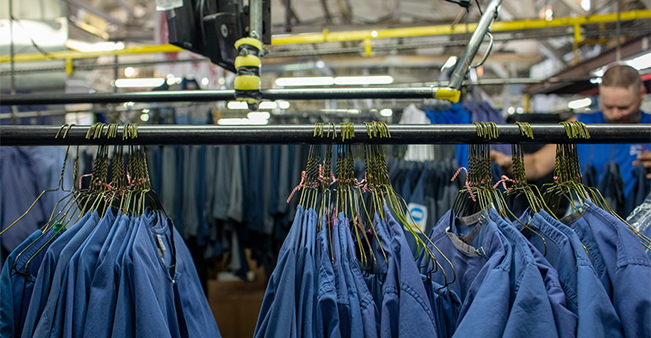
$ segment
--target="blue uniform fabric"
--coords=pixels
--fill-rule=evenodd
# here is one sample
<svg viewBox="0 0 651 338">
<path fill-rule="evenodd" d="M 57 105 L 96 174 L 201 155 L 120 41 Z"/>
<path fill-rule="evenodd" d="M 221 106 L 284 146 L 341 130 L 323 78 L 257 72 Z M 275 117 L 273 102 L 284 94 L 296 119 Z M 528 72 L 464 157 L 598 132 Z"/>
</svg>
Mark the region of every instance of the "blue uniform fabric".
<svg viewBox="0 0 651 338">
<path fill-rule="evenodd" d="M 579 156 L 581 168 L 585 168 L 585 163 L 591 163 L 598 173 L 599 181 L 603 178 L 605 171 L 605 165 L 609 162 L 615 162 L 619 165 L 620 171 L 624 184 L 624 194 L 627 198 L 632 189 L 635 184 L 634 169 L 632 162 L 637 160 L 637 155 L 646 150 L 651 150 L 648 144 L 579 144 L 577 148 Z M 588 124 L 600 124 L 607 123 L 604 118 L 603 112 L 597 112 L 586 114 L 576 114 L 578 121 Z M 651 123 L 651 115 L 642 112 L 640 123 L 645 124 Z"/>
<path fill-rule="evenodd" d="M 331 232 L 330 243 L 332 250 L 333 266 L 335 281 L 340 328 L 341 336 L 345 338 L 352 337 L 353 321 L 359 324 L 361 320 L 361 314 L 358 301 L 351 301 L 352 295 L 349 291 L 343 266 L 342 250 L 339 231 L 343 218 L 343 214 L 341 214 L 334 220 Z M 359 334 L 360 332 L 355 332 Z"/>
<path fill-rule="evenodd" d="M 302 206 L 298 205 L 295 218 L 289 233 L 280 250 L 278 262 L 269 280 L 256 326 L 254 337 L 296 337 L 298 333 L 296 329 L 296 302 L 295 287 L 296 275 L 295 271 L 296 267 L 296 257 L 294 247 L 299 235 L 300 222 L 302 222 L 304 210 Z"/>
<path fill-rule="evenodd" d="M 350 259 L 355 251 L 348 251 L 348 240 L 346 239 L 349 225 L 348 220 L 346 220 L 343 213 L 340 213 L 337 221 L 335 221 L 336 237 L 333 241 L 337 252 L 338 250 L 339 258 L 335 255 L 335 263 L 339 261 L 341 267 L 340 271 L 343 275 L 348 296 L 351 314 L 350 323 L 350 333 L 342 331 L 342 336 L 350 335 L 350 337 L 360 337 L 364 336 L 364 322 L 362 316 L 361 302 L 359 296 L 350 265 Z M 353 255 L 352 258 L 357 259 Z"/>
<path fill-rule="evenodd" d="M 110 337 L 111 333 L 117 298 L 117 287 L 119 280 L 119 275 L 116 274 L 115 268 L 118 260 L 121 261 L 120 250 L 124 243 L 126 243 L 130 237 L 132 226 L 130 217 L 123 215 L 118 219 L 115 232 L 110 242 L 106 241 L 102 248 L 105 253 L 104 258 L 99 258 L 91 284 L 88 300 L 88 307 L 84 321 L 84 328 L 82 332 L 83 336 L 96 338 L 103 337 Z"/>
<path fill-rule="evenodd" d="M 351 237 L 351 231 L 349 227 L 344 236 L 347 244 L 347 250 L 349 254 L 350 260 L 349 266 L 352 273 L 359 300 L 364 332 L 364 337 L 371 337 L 378 338 L 378 328 L 377 324 L 379 319 L 379 311 L 371 293 L 366 285 L 358 260 L 355 258 L 353 241 Z M 380 252 L 376 252 L 376 259 L 383 259 Z"/>
<path fill-rule="evenodd" d="M 319 254 L 320 258 L 318 261 L 319 271 L 316 310 L 316 327 L 317 337 L 341 337 L 341 334 L 337 301 L 336 285 L 329 243 L 330 230 L 324 217 L 322 221 L 321 229 L 318 235 L 319 246 L 317 248 L 320 252 Z"/>
<path fill-rule="evenodd" d="M 65 283 L 67 280 L 67 270 L 68 264 L 72 259 L 75 254 L 80 247 L 93 230 L 99 221 L 99 213 L 95 210 L 87 222 L 83 225 L 61 251 L 58 258 L 54 274 L 53 274 L 51 287 L 44 307 L 37 325 L 34 330 L 33 337 L 48 337 L 53 326 L 59 302 L 66 294 Z"/>
<path fill-rule="evenodd" d="M 381 314 L 381 337 L 437 337 L 437 330 L 435 326 L 434 316 L 416 263 L 409 247 L 405 239 L 404 233 L 400 225 L 394 219 L 389 208 L 385 205 L 383 207 L 388 227 L 392 234 L 391 249 L 394 255 L 393 262 L 389 262 L 387 276 L 383 286 L 383 298 Z"/>
<path fill-rule="evenodd" d="M 64 249 L 82 227 L 88 222 L 91 217 L 91 213 L 86 213 L 81 219 L 57 238 L 50 246 L 47 250 L 41 264 L 29 304 L 21 337 L 30 338 L 34 336 L 34 331 L 41 317 L 41 315 L 46 305 L 51 291 L 55 288 L 57 288 L 56 296 L 58 297 L 58 289 L 60 289 L 60 280 L 55 283 L 54 279 L 57 269 L 57 264 L 61 256 Z"/>
<path fill-rule="evenodd" d="M 316 314 L 315 310 L 316 306 L 315 295 L 316 291 L 317 275 L 315 272 L 315 259 L 314 255 L 316 236 L 317 215 L 313 209 L 309 209 L 306 214 L 307 216 L 304 220 L 306 226 L 303 230 L 305 236 L 299 248 L 297 263 L 299 262 L 297 268 L 303 266 L 300 281 L 300 288 L 296 287 L 300 292 L 297 298 L 297 331 L 304 337 L 316 337 Z"/>
<path fill-rule="evenodd" d="M 612 282 L 613 304 L 622 322 L 625 337 L 647 337 L 651 336 L 651 287 L 651 263 L 640 240 L 624 223 L 589 201 L 585 201 L 583 208 L 584 212 L 583 217 L 593 231 L 599 250 L 603 256 L 607 272 Z"/>
<path fill-rule="evenodd" d="M 622 337 L 623 335 L 621 322 L 605 290 L 600 282 L 596 273 L 588 257 L 585 249 L 574 231 L 554 218 L 544 210 L 538 214 L 543 218 L 551 225 L 555 227 L 567 237 L 574 253 L 576 264 L 577 311 L 578 319 L 577 337 L 581 338 L 598 337 Z"/>
<path fill-rule="evenodd" d="M 115 309 L 113 316 L 113 320 L 109 335 L 113 337 L 136 337 L 135 313 L 135 304 L 132 295 L 134 294 L 133 277 L 133 272 L 134 266 L 132 252 L 133 254 L 133 244 L 137 236 L 139 228 L 143 225 L 140 218 L 131 217 L 131 226 L 132 230 L 128 238 L 124 242 L 118 254 L 121 258 L 120 263 L 115 265 L 115 271 L 119 276 L 117 288 L 117 295 Z M 91 337 L 89 333 L 85 335 Z"/>
<path fill-rule="evenodd" d="M 42 261 L 48 249 L 54 240 L 56 240 L 61 233 L 61 228 L 56 231 L 52 229 L 38 238 L 26 248 L 24 252 L 16 261 L 16 269 L 11 271 L 11 276 L 14 287 L 14 294 L 21 295 L 21 299 L 16 298 L 16 307 L 18 316 L 15 327 L 15 337 L 21 337 L 29 305 Z M 26 275 L 21 275 L 21 273 L 26 273 Z"/>
<path fill-rule="evenodd" d="M 22 302 L 23 295 L 22 284 L 26 280 L 22 276 L 16 273 L 18 266 L 14 271 L 14 262 L 16 262 L 19 254 L 31 244 L 39 238 L 41 231 L 37 230 L 11 252 L 7 258 L 0 274 L 0 336 L 10 338 L 17 337 L 16 332 L 20 327 L 20 309 Z"/>
<path fill-rule="evenodd" d="M 495 209 L 491 209 L 490 216 L 513 248 L 513 257 L 510 300 L 511 300 L 511 307 L 503 336 L 512 337 L 558 337 L 560 332 L 574 332 L 576 325 L 576 317 L 573 326 L 569 322 L 557 328 L 551 302 L 547 295 L 546 288 L 526 239 L 522 236 L 516 228 L 502 218 Z"/>
<path fill-rule="evenodd" d="M 578 307 L 576 273 L 577 266 L 572 249 L 564 234 L 551 226 L 538 214 L 531 215 L 526 211 L 521 218 L 521 223 L 515 220 L 513 224 L 530 240 L 526 242 L 534 257 L 536 264 L 543 279 L 560 337 L 575 337 L 577 333 L 578 317 Z M 523 223 L 529 226 L 525 229 Z"/>
<path fill-rule="evenodd" d="M 1 245 L 7 252 L 11 252 L 43 224 L 47 221 L 49 214 L 43 197 L 32 207 L 30 211 L 8 230 L 4 230 L 24 214 L 42 191 L 39 185 L 38 171 L 34 162 L 23 147 L 0 147 L 0 192 L 0 231 L 5 231 L 0 238 Z M 5 261 L 0 260 L 0 266 Z"/>
<path fill-rule="evenodd" d="M 462 303 L 459 312 L 457 324 L 454 336 L 461 337 L 502 337 L 509 314 L 510 274 L 513 249 L 497 228 L 496 224 L 485 217 L 483 212 L 457 219 L 450 209 L 439 221 L 430 234 L 431 241 L 450 261 L 455 268 L 456 278 L 453 283 L 447 263 L 442 266 L 447 271 L 448 281 L 442 273 L 431 274 L 431 279 L 441 285 L 449 284 L 449 288 L 458 295 Z M 437 249 L 434 253 L 438 262 L 447 262 Z"/>
<path fill-rule="evenodd" d="M 78 332 L 75 327 L 83 331 L 83 319 L 85 319 L 85 310 L 87 306 L 85 295 L 86 293 L 86 281 L 91 279 L 87 277 L 95 269 L 96 261 L 102 243 L 105 240 L 111 226 L 115 222 L 115 217 L 111 210 L 107 210 L 104 216 L 92 232 L 85 240 L 81 246 L 73 255 L 64 274 L 63 285 L 60 293 L 50 334 L 50 337 L 72 336 L 73 332 Z M 73 319 L 76 319 L 78 324 L 73 328 Z"/>
</svg>

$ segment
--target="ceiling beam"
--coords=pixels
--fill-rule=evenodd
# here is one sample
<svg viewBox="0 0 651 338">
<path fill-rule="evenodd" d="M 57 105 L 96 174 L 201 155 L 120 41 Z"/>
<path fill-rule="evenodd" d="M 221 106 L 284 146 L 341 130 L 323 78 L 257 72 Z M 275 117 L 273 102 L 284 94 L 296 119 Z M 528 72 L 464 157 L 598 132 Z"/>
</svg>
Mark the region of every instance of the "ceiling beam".
<svg viewBox="0 0 651 338">
<path fill-rule="evenodd" d="M 584 61 L 576 65 L 571 66 L 552 76 L 547 80 L 553 80 L 554 84 L 548 83 L 543 83 L 529 86 L 525 88 L 525 92 L 532 95 L 548 93 L 558 89 L 572 85 L 571 79 L 580 78 L 590 76 L 590 72 L 607 65 L 616 61 L 616 47 L 604 52 L 598 56 L 589 60 Z M 622 44 L 621 49 L 621 58 L 624 59 L 636 56 L 636 55 L 649 51 L 649 42 L 651 35 L 638 37 Z"/>
</svg>

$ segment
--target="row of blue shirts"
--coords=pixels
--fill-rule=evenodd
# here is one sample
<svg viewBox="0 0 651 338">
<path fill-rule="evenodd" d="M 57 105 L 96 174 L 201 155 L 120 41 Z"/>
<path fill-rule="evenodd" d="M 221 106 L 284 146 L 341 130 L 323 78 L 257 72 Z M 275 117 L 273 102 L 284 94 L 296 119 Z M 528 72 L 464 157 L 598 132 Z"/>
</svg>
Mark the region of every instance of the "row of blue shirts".
<svg viewBox="0 0 651 338">
<path fill-rule="evenodd" d="M 188 248 L 170 220 L 162 216 L 160 212 L 147 212 L 139 217 L 126 216 L 108 209 L 103 216 L 97 211 L 86 213 L 68 227 L 57 225 L 46 231 L 36 230 L 10 254 L 0 274 L 0 336 L 4 338 L 23 337 L 220 337 L 219 331 L 203 291 Z"/>
<path fill-rule="evenodd" d="M 376 214 L 373 220 L 373 229 L 368 231 L 369 247 L 365 247 L 360 228 L 341 214 L 331 222 L 320 218 L 313 209 L 306 210 L 299 206 L 289 235 L 283 245 L 277 267 L 272 273 L 258 320 L 254 337 L 621 337 L 651 337 L 651 262 L 639 238 L 627 225 L 589 201 L 585 201 L 579 213 L 560 220 L 543 211 L 536 213 L 527 211 L 517 220 L 506 219 L 493 209 L 459 218 L 449 210 L 424 239 L 437 260 L 432 262 L 422 249 L 416 260 L 408 238 L 412 235 L 397 222 L 385 206 L 383 216 Z M 365 264 L 373 264 L 372 272 L 364 268 Z"/>
</svg>

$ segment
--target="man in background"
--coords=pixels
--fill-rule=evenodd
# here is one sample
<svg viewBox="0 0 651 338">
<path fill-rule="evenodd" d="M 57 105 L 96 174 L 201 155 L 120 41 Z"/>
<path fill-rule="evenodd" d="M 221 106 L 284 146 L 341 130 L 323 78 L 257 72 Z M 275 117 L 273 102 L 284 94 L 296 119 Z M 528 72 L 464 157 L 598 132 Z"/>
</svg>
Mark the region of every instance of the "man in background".
<svg viewBox="0 0 651 338">
<path fill-rule="evenodd" d="M 621 123 L 631 124 L 640 123 L 651 124 L 651 115 L 645 113 L 640 110 L 646 91 L 641 79 L 640 75 L 636 69 L 627 65 L 615 65 L 608 68 L 604 74 L 599 89 L 601 112 L 578 114 L 568 121 L 579 121 L 586 124 Z M 581 144 L 577 146 L 582 171 L 586 169 L 586 162 L 594 167 L 599 181 L 603 178 L 606 164 L 612 162 L 618 163 L 624 186 L 624 196 L 628 196 L 634 186 L 637 179 L 634 175 L 635 166 L 641 164 L 646 168 L 647 178 L 651 178 L 651 153 L 649 144 Z M 535 153 L 525 156 L 525 172 L 528 180 L 536 180 L 553 172 L 555 164 L 556 145 L 548 144 Z M 491 151 L 491 159 L 500 165 L 507 174 L 512 174 L 512 162 L 511 157 L 495 151 Z"/>
</svg>

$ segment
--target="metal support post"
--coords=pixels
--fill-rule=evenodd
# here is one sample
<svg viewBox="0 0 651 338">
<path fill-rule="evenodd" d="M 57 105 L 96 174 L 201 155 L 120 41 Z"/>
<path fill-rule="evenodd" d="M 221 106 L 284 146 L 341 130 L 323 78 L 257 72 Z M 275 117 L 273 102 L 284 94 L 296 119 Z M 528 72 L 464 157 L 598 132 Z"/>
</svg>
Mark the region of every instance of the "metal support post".
<svg viewBox="0 0 651 338">
<path fill-rule="evenodd" d="M 450 80 L 450 88 L 460 90 L 465 77 L 469 70 L 472 62 L 484 38 L 489 31 L 492 21 L 496 18 L 498 9 L 502 1 L 503 0 L 491 0 L 484 11 L 476 28 L 463 54 L 459 60 L 453 73 Z"/>
</svg>

